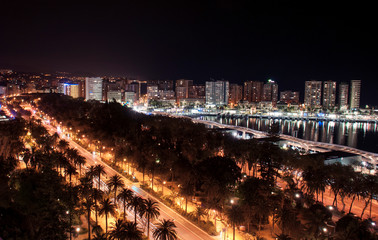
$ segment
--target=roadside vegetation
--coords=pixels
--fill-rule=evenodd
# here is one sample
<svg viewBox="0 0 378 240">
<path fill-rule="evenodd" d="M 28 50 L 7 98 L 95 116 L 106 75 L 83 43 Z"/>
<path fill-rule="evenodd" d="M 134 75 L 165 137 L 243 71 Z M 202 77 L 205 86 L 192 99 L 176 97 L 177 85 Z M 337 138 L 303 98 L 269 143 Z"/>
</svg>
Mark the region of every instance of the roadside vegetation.
<svg viewBox="0 0 378 240">
<path fill-rule="evenodd" d="M 355 173 L 350 166 L 334 165 L 324 165 L 323 159 L 315 159 L 294 151 L 281 149 L 273 143 L 276 137 L 272 128 L 272 137 L 263 141 L 237 139 L 223 133 L 192 122 L 188 119 L 163 116 L 150 116 L 135 112 L 114 102 L 104 104 L 52 94 L 46 94 L 39 100 L 34 96 L 24 97 L 49 117 L 51 122 L 67 130 L 78 143 L 90 150 L 98 152 L 113 166 L 133 179 L 133 171 L 142 172 L 142 179 L 138 179 L 146 190 L 166 181 L 175 195 L 160 197 L 172 207 L 180 200 L 179 212 L 215 235 L 213 224 L 220 221 L 227 222 L 234 230 L 243 224 L 246 232 L 258 237 L 263 229 L 272 228 L 272 235 L 277 234 L 277 239 L 377 239 L 372 218 L 372 201 L 378 194 L 378 176 Z M 87 195 L 77 195 L 84 203 L 84 210 L 90 215 L 95 201 L 91 191 L 97 187 L 88 187 Z M 55 146 L 75 169 L 85 164 L 74 156 L 67 155 L 71 151 L 60 147 L 58 142 Z M 40 124 L 41 129 L 30 131 L 34 140 L 38 145 L 38 149 L 44 149 L 53 140 L 39 139 L 44 133 Z M 323 199 L 327 189 L 332 193 L 333 201 L 332 208 L 323 205 Z M 110 200 L 123 191 L 122 186 L 111 183 Z M 363 211 L 357 216 L 353 214 L 354 204 L 359 199 L 364 201 Z M 56 163 L 51 166 L 57 173 L 67 171 L 67 165 Z M 128 202 L 127 207 L 131 205 L 136 214 L 143 212 L 134 201 Z M 188 202 L 197 202 L 197 208 L 189 213 L 187 209 Z M 91 174 L 87 172 L 79 175 L 79 185 L 83 185 L 82 178 Z M 332 216 L 337 213 L 340 217 L 337 222 L 333 222 Z M 75 187 L 70 187 L 70 182 L 63 187 L 75 191 Z M 24 154 L 24 150 L 20 149 L 12 154 Z M 98 203 L 103 207 L 105 199 L 99 199 Z M 102 214 L 111 214 L 111 211 L 101 210 Z M 344 202 L 347 198 L 352 200 L 348 205 Z M 29 166 L 37 166 L 32 160 Z M 13 103 L 12 107 L 17 108 L 17 103 Z M 37 129 L 39 124 L 31 124 Z M 47 154 L 55 153 L 55 149 Z M 30 154 L 37 154 L 35 150 Z"/>
</svg>

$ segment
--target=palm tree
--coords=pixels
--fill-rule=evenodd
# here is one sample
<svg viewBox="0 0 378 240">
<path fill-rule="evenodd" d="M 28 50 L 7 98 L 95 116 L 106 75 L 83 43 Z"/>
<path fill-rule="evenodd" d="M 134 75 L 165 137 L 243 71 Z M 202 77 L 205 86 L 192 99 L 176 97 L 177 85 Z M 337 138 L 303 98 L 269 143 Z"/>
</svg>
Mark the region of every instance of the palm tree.
<svg viewBox="0 0 378 240">
<path fill-rule="evenodd" d="M 112 176 L 107 183 L 107 184 L 109 188 L 109 189 L 113 189 L 114 191 L 114 201 L 116 201 L 117 188 L 121 187 L 125 187 L 123 186 L 125 185 L 121 177 L 117 174 L 116 174 Z"/>
<path fill-rule="evenodd" d="M 78 165 L 79 167 L 79 173 L 81 176 L 81 170 L 82 166 L 86 163 L 86 161 L 84 157 L 80 155 L 77 155 L 73 160 L 75 165 Z"/>
<path fill-rule="evenodd" d="M 93 237 L 93 240 L 108 240 L 107 235 L 108 234 L 102 233 L 97 233 L 97 231 Z"/>
<path fill-rule="evenodd" d="M 162 222 L 157 224 L 156 227 L 156 228 L 153 232 L 153 236 L 155 240 L 175 240 L 177 239 L 177 235 L 176 230 L 175 231 L 176 226 L 174 222 L 170 220 L 165 220 L 165 218 Z"/>
<path fill-rule="evenodd" d="M 68 164 L 65 170 L 65 174 L 68 175 L 69 175 L 69 179 L 70 185 L 71 187 L 72 181 L 72 175 L 76 175 L 79 173 L 76 170 L 76 168 L 70 164 Z"/>
<path fill-rule="evenodd" d="M 94 201 L 95 214 L 96 218 L 96 224 L 98 224 L 98 207 L 99 209 L 97 202 L 97 201 L 101 201 L 102 200 L 104 196 L 104 192 L 101 190 L 97 188 L 93 188 L 92 191 L 92 197 Z"/>
<path fill-rule="evenodd" d="M 105 169 L 105 167 L 103 165 L 99 164 L 98 164 L 94 166 L 94 172 L 95 174 L 98 178 L 98 187 L 100 190 L 100 184 L 101 176 L 102 174 L 106 174 Z"/>
<path fill-rule="evenodd" d="M 132 208 L 133 208 L 134 212 L 134 222 L 136 225 L 136 221 L 137 219 L 136 218 L 138 211 L 139 213 L 141 208 L 142 210 L 143 204 L 143 198 L 142 198 L 138 196 L 133 196 L 130 201 L 129 204 L 130 204 L 129 207 Z"/>
<path fill-rule="evenodd" d="M 100 203 L 101 205 L 99 209 L 99 214 L 102 215 L 100 216 L 105 215 L 106 225 L 106 229 L 105 233 L 107 233 L 108 227 L 108 214 L 113 215 L 115 214 L 115 210 L 116 208 L 112 201 L 108 198 L 104 198 Z"/>
<path fill-rule="evenodd" d="M 197 206 L 194 212 L 192 213 L 196 219 L 199 224 L 200 221 L 202 216 L 204 216 L 208 213 L 202 208 L 203 207 Z"/>
<path fill-rule="evenodd" d="M 91 198 L 86 198 L 88 199 L 84 199 L 84 200 L 81 205 L 82 205 L 82 206 L 87 213 L 88 230 L 88 240 L 92 239 L 91 238 L 91 234 L 90 225 L 91 227 L 90 220 L 90 215 L 93 208 L 93 202 Z"/>
<path fill-rule="evenodd" d="M 58 144 L 58 148 L 62 151 L 64 151 L 68 148 L 69 144 L 66 140 L 63 139 L 59 141 Z"/>
<path fill-rule="evenodd" d="M 101 226 L 97 224 L 98 225 L 93 226 L 92 231 L 92 233 L 97 234 L 102 234 L 103 232 L 103 230 Z"/>
<path fill-rule="evenodd" d="M 126 219 L 126 208 L 127 202 L 128 202 L 132 199 L 133 195 L 133 191 L 127 188 L 122 188 L 121 192 L 118 194 L 117 199 L 117 200 L 121 200 L 123 203 L 123 218 Z"/>
<path fill-rule="evenodd" d="M 79 188 L 79 192 L 82 197 L 87 198 L 91 196 L 93 187 L 93 182 L 90 177 L 86 176 L 79 179 L 80 183 Z"/>
<path fill-rule="evenodd" d="M 141 215 L 145 215 L 147 219 L 147 238 L 149 238 L 149 233 L 150 221 L 155 219 L 156 218 L 160 215 L 159 208 L 157 205 L 158 203 L 149 199 L 142 201 L 144 202 L 144 206 L 142 210 Z"/>
<path fill-rule="evenodd" d="M 114 224 L 111 231 L 110 232 L 109 236 L 113 239 L 123 239 L 125 231 L 125 227 L 126 221 L 121 219 L 118 219 Z"/>
<path fill-rule="evenodd" d="M 126 222 L 124 226 L 124 232 L 123 239 L 128 240 L 142 240 L 143 236 L 143 232 L 137 227 L 136 223 L 128 222 Z"/>
<path fill-rule="evenodd" d="M 53 135 L 51 135 L 52 144 L 55 146 L 57 146 L 58 140 L 60 139 L 59 134 L 55 132 Z"/>
</svg>

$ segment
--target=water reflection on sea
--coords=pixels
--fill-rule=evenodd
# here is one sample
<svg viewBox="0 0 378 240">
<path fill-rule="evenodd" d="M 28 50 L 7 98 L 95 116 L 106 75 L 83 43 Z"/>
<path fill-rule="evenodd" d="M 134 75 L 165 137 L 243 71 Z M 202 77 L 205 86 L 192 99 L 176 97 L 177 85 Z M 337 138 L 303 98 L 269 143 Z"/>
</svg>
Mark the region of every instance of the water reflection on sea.
<svg viewBox="0 0 378 240">
<path fill-rule="evenodd" d="M 202 116 L 201 119 L 219 122 L 225 124 L 242 126 L 261 131 L 268 131 L 271 124 L 275 121 L 279 122 L 281 133 L 289 135 L 307 140 L 323 142 L 348 146 L 367 151 L 378 153 L 378 123 L 361 123 L 357 122 L 353 123 L 349 122 L 321 121 L 317 121 L 309 120 L 305 121 L 301 120 L 292 120 L 253 118 L 229 118 L 231 117 L 223 118 L 219 118 L 212 116 Z"/>
</svg>

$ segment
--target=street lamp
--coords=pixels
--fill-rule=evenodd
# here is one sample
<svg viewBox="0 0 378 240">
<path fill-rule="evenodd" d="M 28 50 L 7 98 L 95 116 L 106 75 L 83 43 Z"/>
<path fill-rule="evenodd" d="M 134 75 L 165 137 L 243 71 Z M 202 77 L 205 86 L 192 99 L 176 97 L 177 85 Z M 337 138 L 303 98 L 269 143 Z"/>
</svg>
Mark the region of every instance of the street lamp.
<svg viewBox="0 0 378 240">
<path fill-rule="evenodd" d="M 164 187 L 166 183 L 166 181 L 163 181 L 162 190 L 162 194 L 164 197 Z"/>
</svg>

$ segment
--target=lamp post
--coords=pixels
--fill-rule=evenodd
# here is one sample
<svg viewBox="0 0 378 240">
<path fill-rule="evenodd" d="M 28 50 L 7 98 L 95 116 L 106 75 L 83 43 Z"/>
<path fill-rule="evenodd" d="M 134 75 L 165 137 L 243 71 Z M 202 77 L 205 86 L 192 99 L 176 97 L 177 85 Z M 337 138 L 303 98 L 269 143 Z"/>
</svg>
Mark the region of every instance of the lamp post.
<svg viewBox="0 0 378 240">
<path fill-rule="evenodd" d="M 164 197 L 164 187 L 166 183 L 166 181 L 163 181 L 162 190 L 162 194 Z"/>
</svg>

